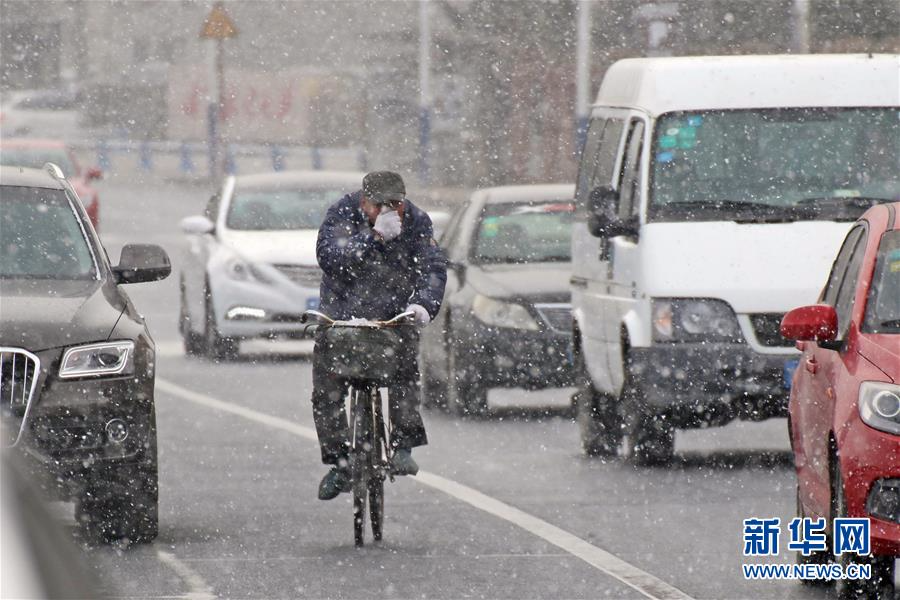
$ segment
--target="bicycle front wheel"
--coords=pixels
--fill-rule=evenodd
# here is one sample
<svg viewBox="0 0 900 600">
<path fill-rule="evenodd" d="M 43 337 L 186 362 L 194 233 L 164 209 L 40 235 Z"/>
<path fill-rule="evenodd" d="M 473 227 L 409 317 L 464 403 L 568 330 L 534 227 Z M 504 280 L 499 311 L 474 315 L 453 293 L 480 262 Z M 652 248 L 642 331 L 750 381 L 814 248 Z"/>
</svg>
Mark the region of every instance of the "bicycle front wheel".
<svg viewBox="0 0 900 600">
<path fill-rule="evenodd" d="M 384 479 L 380 477 L 374 477 L 368 483 L 368 496 L 371 525 L 373 538 L 376 542 L 382 540 L 382 530 L 384 511 Z"/>
<path fill-rule="evenodd" d="M 354 521 L 354 531 L 355 547 L 362 547 L 364 544 L 364 537 L 368 486 L 367 477 L 367 469 L 365 465 L 365 455 L 361 452 L 353 456 L 352 478 Z"/>
</svg>

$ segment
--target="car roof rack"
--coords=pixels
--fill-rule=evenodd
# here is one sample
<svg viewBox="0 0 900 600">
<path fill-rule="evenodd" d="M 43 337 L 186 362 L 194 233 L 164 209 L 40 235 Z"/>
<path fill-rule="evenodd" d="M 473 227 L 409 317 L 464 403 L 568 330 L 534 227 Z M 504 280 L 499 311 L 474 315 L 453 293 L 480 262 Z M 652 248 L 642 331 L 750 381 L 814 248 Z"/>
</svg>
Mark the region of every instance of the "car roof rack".
<svg viewBox="0 0 900 600">
<path fill-rule="evenodd" d="M 59 166 L 52 162 L 48 162 L 43 165 L 43 169 L 49 173 L 54 179 L 61 180 L 65 180 L 65 176 L 63 172 Z"/>
</svg>

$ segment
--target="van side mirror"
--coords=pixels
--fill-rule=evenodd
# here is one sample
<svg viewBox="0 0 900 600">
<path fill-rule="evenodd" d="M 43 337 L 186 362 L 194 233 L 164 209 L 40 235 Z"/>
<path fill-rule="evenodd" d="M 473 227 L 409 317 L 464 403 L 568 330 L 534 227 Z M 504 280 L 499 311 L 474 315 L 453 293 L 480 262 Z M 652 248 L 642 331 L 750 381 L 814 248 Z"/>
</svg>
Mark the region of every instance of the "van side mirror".
<svg viewBox="0 0 900 600">
<path fill-rule="evenodd" d="M 122 249 L 119 264 L 112 269 L 116 282 L 120 284 L 148 282 L 164 279 L 171 273 L 171 265 L 167 253 L 160 246 L 148 244 L 127 244 Z"/>
<path fill-rule="evenodd" d="M 618 205 L 619 192 L 610 186 L 601 186 L 591 191 L 588 201 L 588 229 L 591 235 L 607 239 L 619 236 L 638 236 L 638 224 L 635 219 L 621 220 L 613 209 Z"/>
</svg>

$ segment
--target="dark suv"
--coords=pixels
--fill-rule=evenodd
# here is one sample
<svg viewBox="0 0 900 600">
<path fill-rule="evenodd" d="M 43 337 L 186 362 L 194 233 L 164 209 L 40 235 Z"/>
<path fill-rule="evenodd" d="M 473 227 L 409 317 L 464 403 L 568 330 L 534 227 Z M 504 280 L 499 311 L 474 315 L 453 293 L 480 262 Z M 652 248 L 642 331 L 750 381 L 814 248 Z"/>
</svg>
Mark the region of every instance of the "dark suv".
<svg viewBox="0 0 900 600">
<path fill-rule="evenodd" d="M 119 265 L 112 267 L 80 201 L 58 167 L 48 163 L 42 170 L 0 166 L 0 413 L 3 423 L 4 446 L 14 446 L 50 490 L 76 502 L 76 516 L 91 540 L 110 541 L 125 538 L 136 543 L 155 539 L 158 528 L 157 450 L 154 399 L 155 346 L 142 317 L 119 285 L 163 279 L 171 272 L 170 262 L 163 248 L 150 245 L 128 245 L 123 248 Z"/>
</svg>

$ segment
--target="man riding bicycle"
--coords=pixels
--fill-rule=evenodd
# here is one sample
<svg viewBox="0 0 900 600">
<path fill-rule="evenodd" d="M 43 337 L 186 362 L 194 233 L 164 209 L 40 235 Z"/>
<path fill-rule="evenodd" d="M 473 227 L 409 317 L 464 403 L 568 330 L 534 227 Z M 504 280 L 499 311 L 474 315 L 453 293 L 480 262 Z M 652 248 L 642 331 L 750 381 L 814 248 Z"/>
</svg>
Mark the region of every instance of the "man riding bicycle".
<svg viewBox="0 0 900 600">
<path fill-rule="evenodd" d="M 323 274 L 320 290 L 320 310 L 334 319 L 344 320 L 353 318 L 384 320 L 404 312 L 412 312 L 418 325 L 426 325 L 437 315 L 442 301 L 446 279 L 446 259 L 434 239 L 431 219 L 426 213 L 406 199 L 405 185 L 400 175 L 389 171 L 371 172 L 364 177 L 361 190 L 345 196 L 329 208 L 318 235 L 317 258 Z M 344 399 L 348 383 L 332 373 L 323 358 L 324 330 L 317 333 L 313 359 L 313 411 L 323 462 L 334 466 L 321 481 L 318 494 L 321 500 L 330 500 L 350 490 L 351 480 L 348 458 L 350 443 Z M 419 408 L 417 352 L 419 336 L 416 328 L 404 327 L 397 331 L 403 339 L 397 356 L 398 370 L 392 384 L 388 386 L 392 447 L 391 472 L 396 475 L 415 475 L 419 469 L 411 455 L 411 448 L 427 444 L 427 439 Z"/>
</svg>

